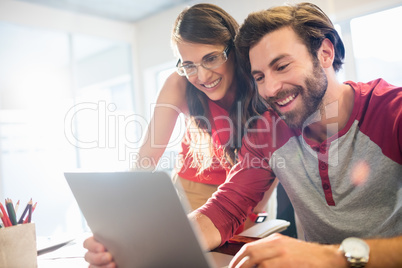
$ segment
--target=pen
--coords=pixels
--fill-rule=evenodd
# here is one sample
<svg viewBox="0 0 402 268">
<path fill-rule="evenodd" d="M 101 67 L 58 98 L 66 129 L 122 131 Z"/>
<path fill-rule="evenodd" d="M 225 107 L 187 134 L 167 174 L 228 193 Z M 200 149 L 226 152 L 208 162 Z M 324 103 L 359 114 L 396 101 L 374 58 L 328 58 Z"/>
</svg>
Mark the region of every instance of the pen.
<svg viewBox="0 0 402 268">
<path fill-rule="evenodd" d="M 9 218 L 12 224 L 13 225 L 17 225 L 17 224 L 16 216 L 13 204 L 11 198 L 10 200 L 9 198 L 5 200 Z"/>
</svg>

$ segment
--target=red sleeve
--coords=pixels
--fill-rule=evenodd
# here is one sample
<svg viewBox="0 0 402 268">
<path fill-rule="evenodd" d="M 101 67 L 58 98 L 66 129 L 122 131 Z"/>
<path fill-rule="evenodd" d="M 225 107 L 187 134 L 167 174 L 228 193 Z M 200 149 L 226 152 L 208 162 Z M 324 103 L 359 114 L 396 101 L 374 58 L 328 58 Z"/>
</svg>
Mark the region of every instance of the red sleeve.
<svg viewBox="0 0 402 268">
<path fill-rule="evenodd" d="M 247 216 L 263 197 L 264 194 L 273 183 L 275 176 L 268 164 L 269 158 L 263 156 L 270 155 L 266 150 L 254 145 L 262 143 L 267 135 L 265 130 L 260 133 L 247 137 L 247 141 L 243 138 L 243 145 L 239 156 L 240 162 L 232 168 L 225 183 L 221 185 L 218 189 L 205 205 L 197 210 L 211 219 L 215 226 L 220 231 L 222 244 L 231 238 L 240 225 L 244 222 Z"/>
<path fill-rule="evenodd" d="M 223 244 L 232 237 L 234 233 L 245 220 L 252 209 L 262 198 L 264 194 L 272 184 L 273 180 L 270 180 L 269 172 L 267 170 L 253 168 L 255 169 L 248 169 L 232 170 L 228 181 L 220 186 L 218 190 L 208 201 L 205 205 L 197 211 L 209 217 L 221 234 L 222 245 Z"/>
<path fill-rule="evenodd" d="M 394 86 L 381 79 L 377 79 L 368 83 L 361 83 L 345 82 L 352 86 L 356 91 L 357 105 L 359 105 L 359 111 L 356 119 L 359 120 L 360 131 L 366 135 L 381 148 L 383 154 L 397 163 L 402 164 L 402 88 Z"/>
</svg>

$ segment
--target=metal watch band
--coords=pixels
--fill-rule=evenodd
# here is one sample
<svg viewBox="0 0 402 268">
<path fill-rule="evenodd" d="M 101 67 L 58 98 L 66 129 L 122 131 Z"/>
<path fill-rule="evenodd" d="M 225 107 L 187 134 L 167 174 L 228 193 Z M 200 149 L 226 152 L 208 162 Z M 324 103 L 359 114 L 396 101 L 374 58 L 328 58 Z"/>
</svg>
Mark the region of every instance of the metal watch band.
<svg viewBox="0 0 402 268">
<path fill-rule="evenodd" d="M 347 260 L 349 264 L 349 267 L 354 268 L 364 268 L 366 266 L 367 262 L 368 261 L 363 258 L 358 258 L 348 257 Z"/>
</svg>

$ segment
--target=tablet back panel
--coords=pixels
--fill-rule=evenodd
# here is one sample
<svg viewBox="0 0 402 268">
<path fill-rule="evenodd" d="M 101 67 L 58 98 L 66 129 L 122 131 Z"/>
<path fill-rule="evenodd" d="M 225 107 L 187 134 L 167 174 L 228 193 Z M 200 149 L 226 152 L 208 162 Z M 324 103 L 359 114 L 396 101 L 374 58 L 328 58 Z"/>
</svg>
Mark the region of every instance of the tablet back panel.
<svg viewBox="0 0 402 268">
<path fill-rule="evenodd" d="M 68 183 L 83 214 L 96 239 L 105 245 L 114 257 L 118 267 L 212 267 L 211 262 L 202 250 L 196 234 L 196 229 L 189 221 L 170 178 L 165 172 L 101 172 L 97 173 L 85 172 L 70 172 L 65 174 Z"/>
</svg>

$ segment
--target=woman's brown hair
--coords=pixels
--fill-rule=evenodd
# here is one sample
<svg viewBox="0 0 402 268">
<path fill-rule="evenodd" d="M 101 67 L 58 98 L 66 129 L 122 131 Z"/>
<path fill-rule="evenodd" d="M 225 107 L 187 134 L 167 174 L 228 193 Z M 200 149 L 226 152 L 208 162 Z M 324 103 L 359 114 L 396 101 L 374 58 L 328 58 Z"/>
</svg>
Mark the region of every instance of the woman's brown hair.
<svg viewBox="0 0 402 268">
<path fill-rule="evenodd" d="M 254 94 L 254 88 L 252 84 L 248 84 L 244 78 L 245 74 L 243 69 L 239 67 L 234 42 L 239 26 L 235 19 L 218 6 L 211 4 L 198 4 L 182 11 L 177 18 L 174 24 L 172 32 L 172 45 L 174 46 L 181 42 L 187 42 L 201 44 L 224 45 L 225 47 L 229 46 L 234 56 L 236 93 L 234 101 L 229 111 L 229 116 L 233 124 L 233 128 L 230 141 L 224 145 L 224 158 L 220 160 L 226 164 L 232 165 L 236 163 L 236 153 L 241 145 L 241 140 L 245 130 L 241 127 L 246 125 L 248 118 L 254 113 L 251 107 L 251 100 Z M 197 166 L 200 172 L 209 167 L 211 163 L 205 160 L 205 158 L 212 159 L 213 154 L 210 128 L 208 122 L 200 118 L 210 118 L 208 102 L 208 97 L 189 82 L 187 85 L 186 96 L 190 114 L 190 121 L 192 126 L 199 130 L 195 133 L 190 133 L 191 137 L 192 143 L 209 142 L 207 150 L 200 149 L 203 145 L 198 144 L 190 149 L 190 153 L 194 160 L 194 166 Z"/>
</svg>

